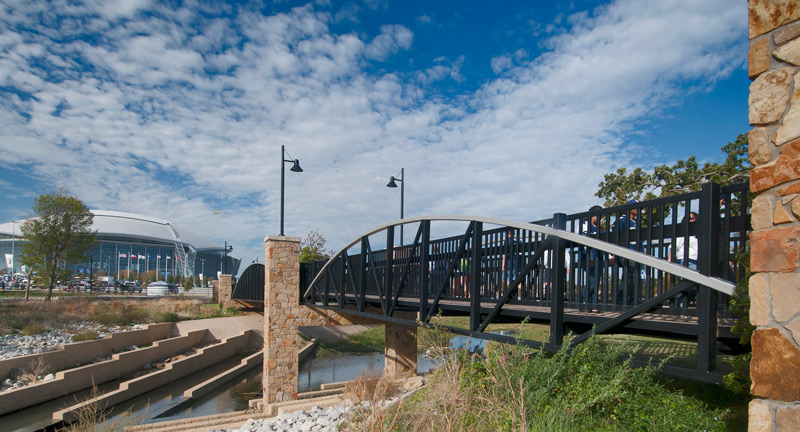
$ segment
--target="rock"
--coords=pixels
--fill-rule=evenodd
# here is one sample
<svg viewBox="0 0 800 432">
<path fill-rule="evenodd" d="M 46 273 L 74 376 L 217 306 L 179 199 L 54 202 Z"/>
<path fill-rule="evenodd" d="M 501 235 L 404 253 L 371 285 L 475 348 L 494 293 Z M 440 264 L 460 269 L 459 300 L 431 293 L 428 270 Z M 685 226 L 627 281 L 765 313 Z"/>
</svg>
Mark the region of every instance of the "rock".
<svg viewBox="0 0 800 432">
<path fill-rule="evenodd" d="M 748 3 L 749 8 L 748 15 L 749 38 L 751 39 L 768 32 L 793 21 L 800 17 L 800 9 L 793 0 L 750 0 Z"/>
<path fill-rule="evenodd" d="M 786 108 L 789 96 L 789 89 L 792 79 L 793 70 L 790 68 L 783 68 L 770 71 L 761 75 L 750 85 L 749 106 L 749 120 L 752 125 L 768 124 L 779 120 Z"/>
</svg>

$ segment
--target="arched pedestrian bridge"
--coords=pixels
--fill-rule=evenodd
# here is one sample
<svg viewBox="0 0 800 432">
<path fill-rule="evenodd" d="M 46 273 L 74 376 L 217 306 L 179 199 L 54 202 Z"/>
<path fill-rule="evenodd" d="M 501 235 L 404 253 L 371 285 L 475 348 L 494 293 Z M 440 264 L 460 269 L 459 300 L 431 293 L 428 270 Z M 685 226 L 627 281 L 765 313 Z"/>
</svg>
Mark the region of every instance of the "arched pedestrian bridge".
<svg viewBox="0 0 800 432">
<path fill-rule="evenodd" d="M 469 316 L 469 329 L 449 328 L 455 333 L 513 343 L 517 339 L 485 332 L 489 323 L 530 321 L 550 324 L 549 350 L 567 343 L 578 344 L 594 333 L 642 333 L 697 340 L 696 368 L 665 365 L 664 372 L 697 380 L 721 383 L 724 371 L 718 369 L 718 342 L 734 345 L 737 338 L 729 332 L 734 320 L 727 307 L 736 282 L 745 275 L 735 255 L 745 247 L 749 226 L 747 184 L 724 187 L 707 183 L 701 191 L 606 209 L 569 215 L 555 214 L 551 219 L 529 223 L 475 216 L 423 216 L 396 221 L 374 228 L 349 243 L 326 263 L 311 266 L 306 278 L 312 280 L 302 288 L 301 304 L 325 310 L 405 325 L 427 325 L 436 314 Z M 417 231 L 412 244 L 396 245 L 395 229 L 401 225 Z M 522 340 L 525 345 L 540 346 L 542 342 Z M 567 342 L 564 335 L 571 330 L 576 335 Z M 420 322 L 407 318 L 410 311 Z"/>
</svg>

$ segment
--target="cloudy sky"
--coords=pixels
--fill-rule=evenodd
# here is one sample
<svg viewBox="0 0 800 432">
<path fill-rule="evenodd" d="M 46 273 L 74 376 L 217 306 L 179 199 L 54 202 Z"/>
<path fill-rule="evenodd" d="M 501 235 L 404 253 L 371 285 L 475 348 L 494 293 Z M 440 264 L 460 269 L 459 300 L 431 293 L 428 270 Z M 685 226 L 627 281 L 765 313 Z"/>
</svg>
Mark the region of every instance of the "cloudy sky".
<svg viewBox="0 0 800 432">
<path fill-rule="evenodd" d="M 583 210 L 601 201 L 593 195 L 604 174 L 623 166 L 652 166 L 696 155 L 702 160 L 721 161 L 720 147 L 747 130 L 747 9 L 745 0 L 494 1 L 338 0 L 255 2 L 114 0 L 0 0 L 0 222 L 28 216 L 34 196 L 65 186 L 91 208 L 132 212 L 162 218 L 235 248 L 234 255 L 248 262 L 263 255 L 263 237 L 279 233 L 281 144 L 301 163 L 304 173 L 286 172 L 286 235 L 302 237 L 315 228 L 328 238 L 328 248 L 337 249 L 367 229 L 400 218 L 400 190 L 385 188 L 388 178 L 405 168 L 405 214 L 472 214 L 526 221 Z"/>
</svg>

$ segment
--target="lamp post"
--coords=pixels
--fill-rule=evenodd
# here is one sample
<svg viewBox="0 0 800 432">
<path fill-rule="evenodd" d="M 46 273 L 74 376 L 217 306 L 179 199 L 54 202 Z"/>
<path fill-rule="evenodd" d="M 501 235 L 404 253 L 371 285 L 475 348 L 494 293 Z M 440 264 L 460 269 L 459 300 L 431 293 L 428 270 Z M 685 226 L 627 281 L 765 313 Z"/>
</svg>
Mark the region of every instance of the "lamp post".
<svg viewBox="0 0 800 432">
<path fill-rule="evenodd" d="M 292 163 L 293 165 L 290 169 L 290 171 L 295 172 L 303 172 L 302 168 L 300 167 L 298 159 L 285 159 L 286 155 L 289 154 L 285 151 L 285 147 L 282 145 L 282 153 L 281 160 L 282 158 L 281 169 L 281 197 L 280 220 L 280 236 L 284 236 L 284 194 L 285 172 L 285 163 Z"/>
<path fill-rule="evenodd" d="M 227 254 L 233 250 L 233 247 L 228 245 L 226 240 L 225 244 L 224 253 L 223 267 L 223 271 L 222 274 L 227 274 Z"/>
<path fill-rule="evenodd" d="M 400 215 L 401 221 L 404 217 L 404 168 L 401 168 L 400 174 L 399 178 L 392 176 L 389 182 L 386 186 L 392 188 L 396 188 L 397 186 L 396 181 L 401 182 L 401 192 Z M 403 226 L 401 223 L 400 236 L 400 246 L 404 245 L 403 244 Z"/>
</svg>

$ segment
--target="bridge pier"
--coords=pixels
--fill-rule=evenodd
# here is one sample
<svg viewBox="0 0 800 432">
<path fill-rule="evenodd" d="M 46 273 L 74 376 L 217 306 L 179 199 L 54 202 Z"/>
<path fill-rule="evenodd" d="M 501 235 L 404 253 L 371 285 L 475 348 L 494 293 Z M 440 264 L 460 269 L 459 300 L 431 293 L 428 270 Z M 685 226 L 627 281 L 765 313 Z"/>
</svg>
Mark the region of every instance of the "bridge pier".
<svg viewBox="0 0 800 432">
<path fill-rule="evenodd" d="M 394 378 L 404 378 L 416 376 L 417 372 L 417 327 L 387 322 L 385 326 L 385 337 L 386 341 L 385 354 L 385 375 Z"/>
<path fill-rule="evenodd" d="M 298 381 L 299 327 L 362 324 L 386 324 L 385 376 L 393 378 L 403 378 L 417 375 L 417 350 L 416 327 L 381 321 L 377 319 L 300 305 L 299 300 L 300 264 L 299 260 L 300 238 L 280 236 L 267 236 L 265 240 L 265 301 L 264 321 L 265 329 L 264 372 L 262 381 L 264 410 L 270 410 L 268 405 L 298 399 Z M 418 315 L 413 312 L 396 311 L 392 317 L 414 321 Z M 367 308 L 366 312 L 379 316 L 383 314 L 380 309 Z"/>
</svg>

